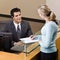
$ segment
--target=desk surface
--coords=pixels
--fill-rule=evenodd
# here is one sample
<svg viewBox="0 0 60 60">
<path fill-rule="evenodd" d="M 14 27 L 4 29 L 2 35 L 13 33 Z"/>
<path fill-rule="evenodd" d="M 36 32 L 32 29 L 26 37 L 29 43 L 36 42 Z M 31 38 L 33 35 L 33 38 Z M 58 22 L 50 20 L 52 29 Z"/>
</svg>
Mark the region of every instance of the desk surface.
<svg viewBox="0 0 60 60">
<path fill-rule="evenodd" d="M 26 55 L 26 53 L 22 53 L 24 52 L 17 54 L 11 53 L 0 51 L 0 60 L 30 60 L 40 52 L 40 47 L 39 46 L 37 47 L 30 53 Z M 32 44 L 29 48 L 28 46 L 28 50 L 32 48 L 38 44 L 39 43 L 36 43 Z"/>
<path fill-rule="evenodd" d="M 38 46 L 36 49 L 31 52 L 32 53 L 27 54 L 27 57 L 25 53 L 16 54 L 4 52 L 0 51 L 0 60 L 30 60 L 40 52 L 40 48 Z M 60 32 L 58 33 L 57 42 L 57 47 L 60 51 Z M 60 59 L 60 56 L 59 59 L 58 60 Z M 60 53 L 59 52 L 59 54 L 60 54 Z"/>
<path fill-rule="evenodd" d="M 21 53 L 21 55 L 14 54 L 5 52 L 0 51 L 0 60 L 26 60 L 24 59 L 25 57 L 23 53 Z"/>
<path fill-rule="evenodd" d="M 39 51 L 39 47 L 37 48 L 29 54 L 28 53 L 27 57 L 25 53 L 15 54 L 6 52 L 0 51 L 0 60 L 31 60 L 34 56 L 38 54 L 40 50 Z"/>
</svg>

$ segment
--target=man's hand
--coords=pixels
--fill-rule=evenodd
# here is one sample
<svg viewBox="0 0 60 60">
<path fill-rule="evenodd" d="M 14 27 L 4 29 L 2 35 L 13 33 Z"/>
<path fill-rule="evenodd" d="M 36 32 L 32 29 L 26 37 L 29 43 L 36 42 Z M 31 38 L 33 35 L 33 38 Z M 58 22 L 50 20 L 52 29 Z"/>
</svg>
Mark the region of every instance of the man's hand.
<svg viewBox="0 0 60 60">
<path fill-rule="evenodd" d="M 23 43 L 19 41 L 20 42 L 14 42 L 14 45 L 23 45 Z"/>
</svg>

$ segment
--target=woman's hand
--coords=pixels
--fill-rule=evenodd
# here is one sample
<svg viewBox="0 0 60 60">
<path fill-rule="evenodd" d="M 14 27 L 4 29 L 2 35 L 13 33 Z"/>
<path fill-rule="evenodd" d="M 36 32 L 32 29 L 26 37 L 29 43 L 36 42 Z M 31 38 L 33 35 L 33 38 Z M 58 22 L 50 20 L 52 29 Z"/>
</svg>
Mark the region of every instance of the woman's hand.
<svg viewBox="0 0 60 60">
<path fill-rule="evenodd" d="M 32 35 L 29 37 L 33 40 L 35 37 L 36 36 Z"/>
</svg>

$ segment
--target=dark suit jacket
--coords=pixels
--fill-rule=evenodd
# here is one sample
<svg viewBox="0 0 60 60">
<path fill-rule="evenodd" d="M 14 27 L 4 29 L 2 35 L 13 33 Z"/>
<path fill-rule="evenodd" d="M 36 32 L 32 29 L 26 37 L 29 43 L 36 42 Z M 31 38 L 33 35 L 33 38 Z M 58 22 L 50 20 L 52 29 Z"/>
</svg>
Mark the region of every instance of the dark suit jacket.
<svg viewBox="0 0 60 60">
<path fill-rule="evenodd" d="M 32 33 L 29 23 L 27 21 L 22 21 L 21 24 L 21 31 L 20 38 L 30 37 L 28 36 L 32 35 Z M 12 34 L 13 41 L 18 42 L 19 40 L 17 36 L 17 34 L 13 21 L 10 21 L 10 22 L 6 24 L 4 31 L 7 32 L 11 32 Z"/>
</svg>

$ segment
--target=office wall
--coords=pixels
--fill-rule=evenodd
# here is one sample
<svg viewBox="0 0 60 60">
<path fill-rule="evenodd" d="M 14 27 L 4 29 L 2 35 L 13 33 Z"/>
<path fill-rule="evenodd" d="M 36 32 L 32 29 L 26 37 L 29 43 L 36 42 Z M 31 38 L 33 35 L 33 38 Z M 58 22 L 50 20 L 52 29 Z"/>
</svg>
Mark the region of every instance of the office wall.
<svg viewBox="0 0 60 60">
<path fill-rule="evenodd" d="M 24 17 L 35 18 L 39 18 L 37 11 L 38 6 L 39 6 L 46 3 L 46 1 L 44 0 L 0 0 L 0 14 L 9 14 L 10 10 L 14 7 L 18 7 L 21 8 L 22 12 L 22 14 Z"/>
<path fill-rule="evenodd" d="M 46 4 L 50 7 L 53 12 L 54 10 L 54 12 L 56 15 L 58 20 L 60 20 L 60 0 L 46 0 Z"/>
<path fill-rule="evenodd" d="M 35 33 L 41 30 L 41 29 L 44 24 L 44 23 L 37 22 L 31 21 L 26 20 L 29 22 L 33 33 Z M 5 24 L 12 19 L 10 18 L 4 17 L 0 17 L 0 31 L 3 31 L 4 29 Z"/>
</svg>

